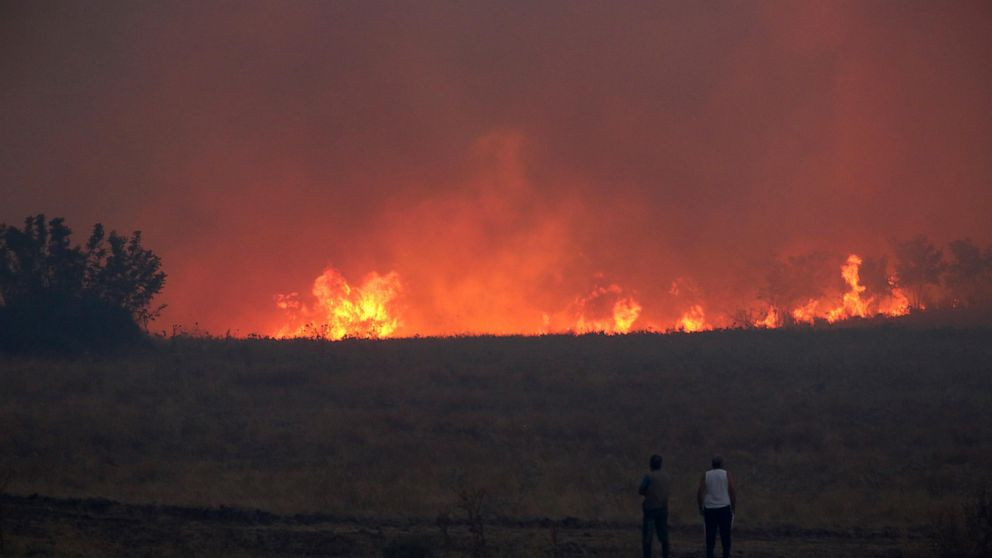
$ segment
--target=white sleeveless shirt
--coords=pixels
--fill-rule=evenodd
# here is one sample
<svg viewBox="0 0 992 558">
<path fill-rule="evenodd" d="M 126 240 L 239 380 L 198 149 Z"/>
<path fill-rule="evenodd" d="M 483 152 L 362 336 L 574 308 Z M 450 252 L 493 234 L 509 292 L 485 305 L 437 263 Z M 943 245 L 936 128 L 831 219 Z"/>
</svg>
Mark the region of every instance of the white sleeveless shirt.
<svg viewBox="0 0 992 558">
<path fill-rule="evenodd" d="M 731 505 L 728 487 L 728 479 L 726 470 L 720 469 L 711 469 L 705 473 L 705 492 L 703 500 L 704 507 L 712 509 L 725 507 Z"/>
</svg>

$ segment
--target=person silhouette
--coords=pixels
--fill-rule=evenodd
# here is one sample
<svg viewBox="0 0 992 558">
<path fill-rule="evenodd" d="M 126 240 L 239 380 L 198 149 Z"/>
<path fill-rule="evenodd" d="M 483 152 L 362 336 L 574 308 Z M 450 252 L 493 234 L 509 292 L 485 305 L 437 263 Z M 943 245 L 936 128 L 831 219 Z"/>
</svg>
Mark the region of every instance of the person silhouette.
<svg viewBox="0 0 992 558">
<path fill-rule="evenodd" d="M 719 531 L 724 558 L 729 558 L 731 550 L 731 531 L 736 505 L 736 495 L 731 476 L 723 467 L 723 459 L 719 456 L 714 456 L 711 462 L 712 468 L 703 474 L 697 492 L 697 503 L 700 513 L 704 518 L 705 528 L 706 558 L 713 558 L 714 554 L 716 533 Z"/>
<path fill-rule="evenodd" d="M 670 550 L 669 546 L 668 523 L 668 503 L 671 482 L 669 475 L 662 470 L 663 458 L 659 455 L 655 454 L 650 457 L 649 466 L 650 470 L 641 481 L 638 493 L 644 497 L 642 504 L 643 515 L 642 536 L 643 557 L 651 558 L 653 541 L 656 534 L 660 542 L 662 557 L 668 558 Z"/>
</svg>

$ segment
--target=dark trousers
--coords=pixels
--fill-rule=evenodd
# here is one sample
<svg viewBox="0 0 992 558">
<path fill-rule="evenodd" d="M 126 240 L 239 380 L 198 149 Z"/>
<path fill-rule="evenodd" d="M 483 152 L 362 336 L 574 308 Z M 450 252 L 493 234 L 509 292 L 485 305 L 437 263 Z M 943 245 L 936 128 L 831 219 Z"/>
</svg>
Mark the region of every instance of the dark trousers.
<svg viewBox="0 0 992 558">
<path fill-rule="evenodd" d="M 733 515 L 730 506 L 719 508 L 708 508 L 704 510 L 706 550 L 706 558 L 714 558 L 716 532 L 719 531 L 724 558 L 729 558 L 731 550 L 731 530 Z"/>
<path fill-rule="evenodd" d="M 642 532 L 643 554 L 644 558 L 650 558 L 652 554 L 652 542 L 656 534 L 661 544 L 661 552 L 663 558 L 669 558 L 668 514 L 668 510 L 665 508 L 650 510 L 644 510 Z"/>
</svg>

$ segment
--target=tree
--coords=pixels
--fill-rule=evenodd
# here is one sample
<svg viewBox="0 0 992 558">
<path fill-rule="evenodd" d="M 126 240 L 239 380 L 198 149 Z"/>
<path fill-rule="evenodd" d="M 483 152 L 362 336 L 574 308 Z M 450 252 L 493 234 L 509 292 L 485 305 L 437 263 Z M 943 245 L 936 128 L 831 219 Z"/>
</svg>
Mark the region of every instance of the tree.
<svg viewBox="0 0 992 558">
<path fill-rule="evenodd" d="M 949 248 L 951 255 L 951 261 L 946 265 L 945 282 L 951 296 L 953 305 L 979 305 L 988 302 L 992 299 L 992 248 L 988 248 L 984 252 L 969 239 L 951 241 Z"/>
<path fill-rule="evenodd" d="M 129 238 L 112 231 L 107 235 L 98 223 L 84 247 L 71 245 L 71 231 L 60 217 L 47 222 L 43 214 L 26 218 L 23 230 L 0 223 L 0 349 L 12 352 L 76 352 L 82 350 L 109 348 L 140 338 L 141 329 L 165 307 L 150 308 L 151 301 L 164 285 L 165 277 L 158 256 L 141 247 L 141 233 L 136 231 Z"/>
<path fill-rule="evenodd" d="M 938 285 L 945 266 L 942 251 L 932 245 L 924 235 L 918 235 L 912 239 L 895 245 L 895 253 L 897 261 L 896 270 L 898 285 L 906 290 L 909 294 L 910 306 L 915 309 L 922 309 L 928 301 L 928 291 L 931 285 Z"/>
<path fill-rule="evenodd" d="M 878 298 L 890 295 L 891 289 L 888 271 L 888 258 L 884 255 L 879 257 L 865 256 L 859 268 L 859 283 L 866 288 L 862 296 L 866 299 L 872 297 Z"/>
<path fill-rule="evenodd" d="M 826 287 L 837 281 L 839 262 L 836 256 L 823 252 L 813 252 L 797 256 L 793 256 L 773 262 L 765 276 L 765 283 L 758 293 L 759 298 L 778 310 L 785 321 L 791 320 L 791 309 L 822 296 Z"/>
<path fill-rule="evenodd" d="M 160 313 L 164 306 L 149 310 L 151 301 L 164 285 L 165 275 L 160 269 L 160 258 L 150 251 L 141 247 L 141 231 L 134 231 L 129 239 L 112 231 L 104 243 L 104 228 L 99 223 L 94 226 L 93 232 L 86 246 L 85 284 L 95 297 L 109 305 L 127 311 L 136 322 L 146 327 L 148 322 Z"/>
</svg>

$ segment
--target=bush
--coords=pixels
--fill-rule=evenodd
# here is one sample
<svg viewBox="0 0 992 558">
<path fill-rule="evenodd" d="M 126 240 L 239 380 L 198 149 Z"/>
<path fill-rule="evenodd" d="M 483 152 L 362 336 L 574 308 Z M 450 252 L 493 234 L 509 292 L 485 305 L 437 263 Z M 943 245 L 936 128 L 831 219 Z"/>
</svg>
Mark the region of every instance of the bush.
<svg viewBox="0 0 992 558">
<path fill-rule="evenodd" d="M 426 536 L 405 535 L 392 540 L 383 548 L 383 558 L 432 558 L 436 555 L 434 549 L 438 542 Z"/>
<path fill-rule="evenodd" d="M 992 497 L 986 488 L 972 501 L 964 505 L 959 512 L 945 513 L 938 522 L 934 542 L 936 554 L 942 558 L 992 558 Z"/>
<path fill-rule="evenodd" d="M 112 231 L 107 236 L 101 224 L 96 224 L 85 247 L 70 245 L 71 231 L 61 219 L 46 220 L 43 214 L 26 218 L 24 229 L 0 224 L 0 351 L 17 353 L 72 353 L 113 348 L 142 339 L 142 328 L 164 308 L 148 309 L 151 301 L 164 285 L 165 274 L 160 271 L 160 259 L 150 251 L 142 248 L 140 231 L 126 237 Z"/>
</svg>

